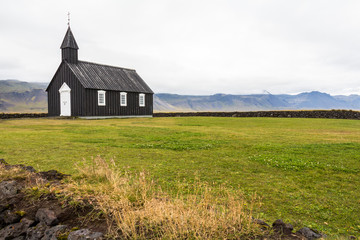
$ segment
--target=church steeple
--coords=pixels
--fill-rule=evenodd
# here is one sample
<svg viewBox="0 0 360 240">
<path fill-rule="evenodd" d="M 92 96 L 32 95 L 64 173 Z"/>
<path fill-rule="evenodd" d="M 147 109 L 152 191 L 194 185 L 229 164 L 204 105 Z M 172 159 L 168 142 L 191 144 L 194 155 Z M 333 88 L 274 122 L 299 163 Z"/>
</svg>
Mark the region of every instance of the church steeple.
<svg viewBox="0 0 360 240">
<path fill-rule="evenodd" d="M 72 32 L 71 31 L 70 26 L 69 26 L 66 33 L 63 41 L 60 48 L 62 49 L 62 58 L 63 62 L 64 60 L 70 63 L 77 63 L 78 61 L 78 49 L 79 49 Z"/>
</svg>

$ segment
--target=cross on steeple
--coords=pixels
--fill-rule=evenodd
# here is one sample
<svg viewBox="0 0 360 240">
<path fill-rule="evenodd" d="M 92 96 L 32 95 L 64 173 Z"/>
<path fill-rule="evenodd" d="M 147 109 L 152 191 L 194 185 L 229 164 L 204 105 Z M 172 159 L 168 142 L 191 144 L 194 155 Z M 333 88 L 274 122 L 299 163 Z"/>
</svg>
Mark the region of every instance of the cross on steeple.
<svg viewBox="0 0 360 240">
<path fill-rule="evenodd" d="M 68 28 L 60 48 L 61 48 L 62 52 L 62 60 L 64 60 L 68 62 L 69 63 L 77 63 L 78 59 L 78 46 L 72 33 L 70 27 L 70 13 L 68 13 Z"/>
</svg>

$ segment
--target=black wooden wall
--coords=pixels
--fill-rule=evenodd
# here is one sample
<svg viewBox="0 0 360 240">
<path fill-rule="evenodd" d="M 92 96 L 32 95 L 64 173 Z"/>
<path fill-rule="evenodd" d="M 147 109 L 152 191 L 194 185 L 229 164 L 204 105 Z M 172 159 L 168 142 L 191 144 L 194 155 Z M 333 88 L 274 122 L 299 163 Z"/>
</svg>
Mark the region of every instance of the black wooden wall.
<svg viewBox="0 0 360 240">
<path fill-rule="evenodd" d="M 153 94 L 145 94 L 145 106 L 140 108 L 139 103 L 139 93 L 127 92 L 127 106 L 120 106 L 120 91 L 106 91 L 106 106 L 98 106 L 98 96 L 97 89 L 86 89 L 84 105 L 84 116 L 120 116 L 143 115 L 153 115 Z"/>
<path fill-rule="evenodd" d="M 48 88 L 48 112 L 49 116 L 60 116 L 60 95 L 59 90 L 64 82 L 70 87 L 71 91 L 71 116 L 83 116 L 83 101 L 85 90 L 76 77 L 65 63 L 62 63 L 56 73 Z"/>
<path fill-rule="evenodd" d="M 63 50 L 62 48 L 62 60 L 65 60 L 70 63 L 77 63 L 78 59 L 78 53 L 77 49 L 68 48 L 64 48 Z"/>
</svg>

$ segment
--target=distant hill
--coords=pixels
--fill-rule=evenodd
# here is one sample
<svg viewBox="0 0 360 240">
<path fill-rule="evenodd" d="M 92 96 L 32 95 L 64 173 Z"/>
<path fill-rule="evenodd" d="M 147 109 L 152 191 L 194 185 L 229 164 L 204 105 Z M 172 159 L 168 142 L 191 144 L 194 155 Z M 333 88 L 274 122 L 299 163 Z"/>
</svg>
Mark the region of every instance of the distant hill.
<svg viewBox="0 0 360 240">
<path fill-rule="evenodd" d="M 343 99 L 337 99 L 334 97 L 326 93 L 316 92 L 318 91 L 312 91 L 314 92 L 309 92 L 301 93 L 297 95 L 280 95 L 279 97 L 284 100 L 288 102 L 292 108 L 299 109 L 347 109 L 351 108 L 345 96 Z"/>
<path fill-rule="evenodd" d="M 167 103 L 172 109 L 183 111 L 232 111 L 241 110 L 245 111 L 256 110 L 264 110 L 270 108 L 274 108 L 279 109 L 287 106 L 287 103 L 278 98 L 273 95 L 240 95 L 218 94 L 206 96 L 178 95 L 174 94 L 156 94 L 156 97 L 163 102 Z M 154 109 L 157 110 L 155 105 Z"/>
<path fill-rule="evenodd" d="M 154 111 L 158 112 L 203 111 L 250 111 L 273 110 L 286 110 L 337 109 L 345 109 L 360 110 L 360 95 L 354 95 L 346 96 L 342 95 L 332 96 L 326 93 L 314 91 L 312 92 L 306 92 L 295 95 L 283 94 L 279 95 L 275 95 L 268 93 L 261 94 L 243 95 L 219 94 L 202 96 L 196 95 L 183 95 L 162 93 L 154 95 Z M 45 89 L 49 83 L 35 83 L 23 82 L 16 80 L 0 80 L 0 112 L 47 112 L 47 97 Z"/>
<path fill-rule="evenodd" d="M 48 84 L 46 83 L 34 83 L 24 82 L 16 80 L 0 80 L 0 112 L 47 112 L 47 96 L 45 90 Z"/>
<path fill-rule="evenodd" d="M 330 109 L 345 109 L 360 110 L 360 95 L 341 96 L 343 95 L 334 96 L 324 93 L 314 91 L 292 95 L 283 94 L 281 95 L 263 94 L 243 95 L 218 94 L 207 96 L 179 95 L 175 94 L 156 94 L 156 101 L 161 101 L 162 105 L 167 104 L 167 110 L 162 107 L 160 111 L 247 111 L 274 110 L 293 110 Z M 158 109 L 154 106 L 155 111 L 159 111 Z"/>
<path fill-rule="evenodd" d="M 33 90 L 34 89 L 45 89 L 49 83 L 26 82 L 15 80 L 0 80 L 0 93 L 4 93 L 17 92 L 19 93 Z"/>
</svg>

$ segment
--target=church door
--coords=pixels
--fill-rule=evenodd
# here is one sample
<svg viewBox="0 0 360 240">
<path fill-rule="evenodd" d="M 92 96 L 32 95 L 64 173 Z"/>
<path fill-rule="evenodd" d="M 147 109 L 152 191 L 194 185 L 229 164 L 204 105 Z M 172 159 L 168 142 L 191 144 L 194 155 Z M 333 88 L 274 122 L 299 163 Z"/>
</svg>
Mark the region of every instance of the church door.
<svg viewBox="0 0 360 240">
<path fill-rule="evenodd" d="M 68 85 L 64 82 L 60 89 L 59 88 L 60 98 L 60 116 L 71 116 L 71 96 L 70 94 L 71 90 Z"/>
</svg>

